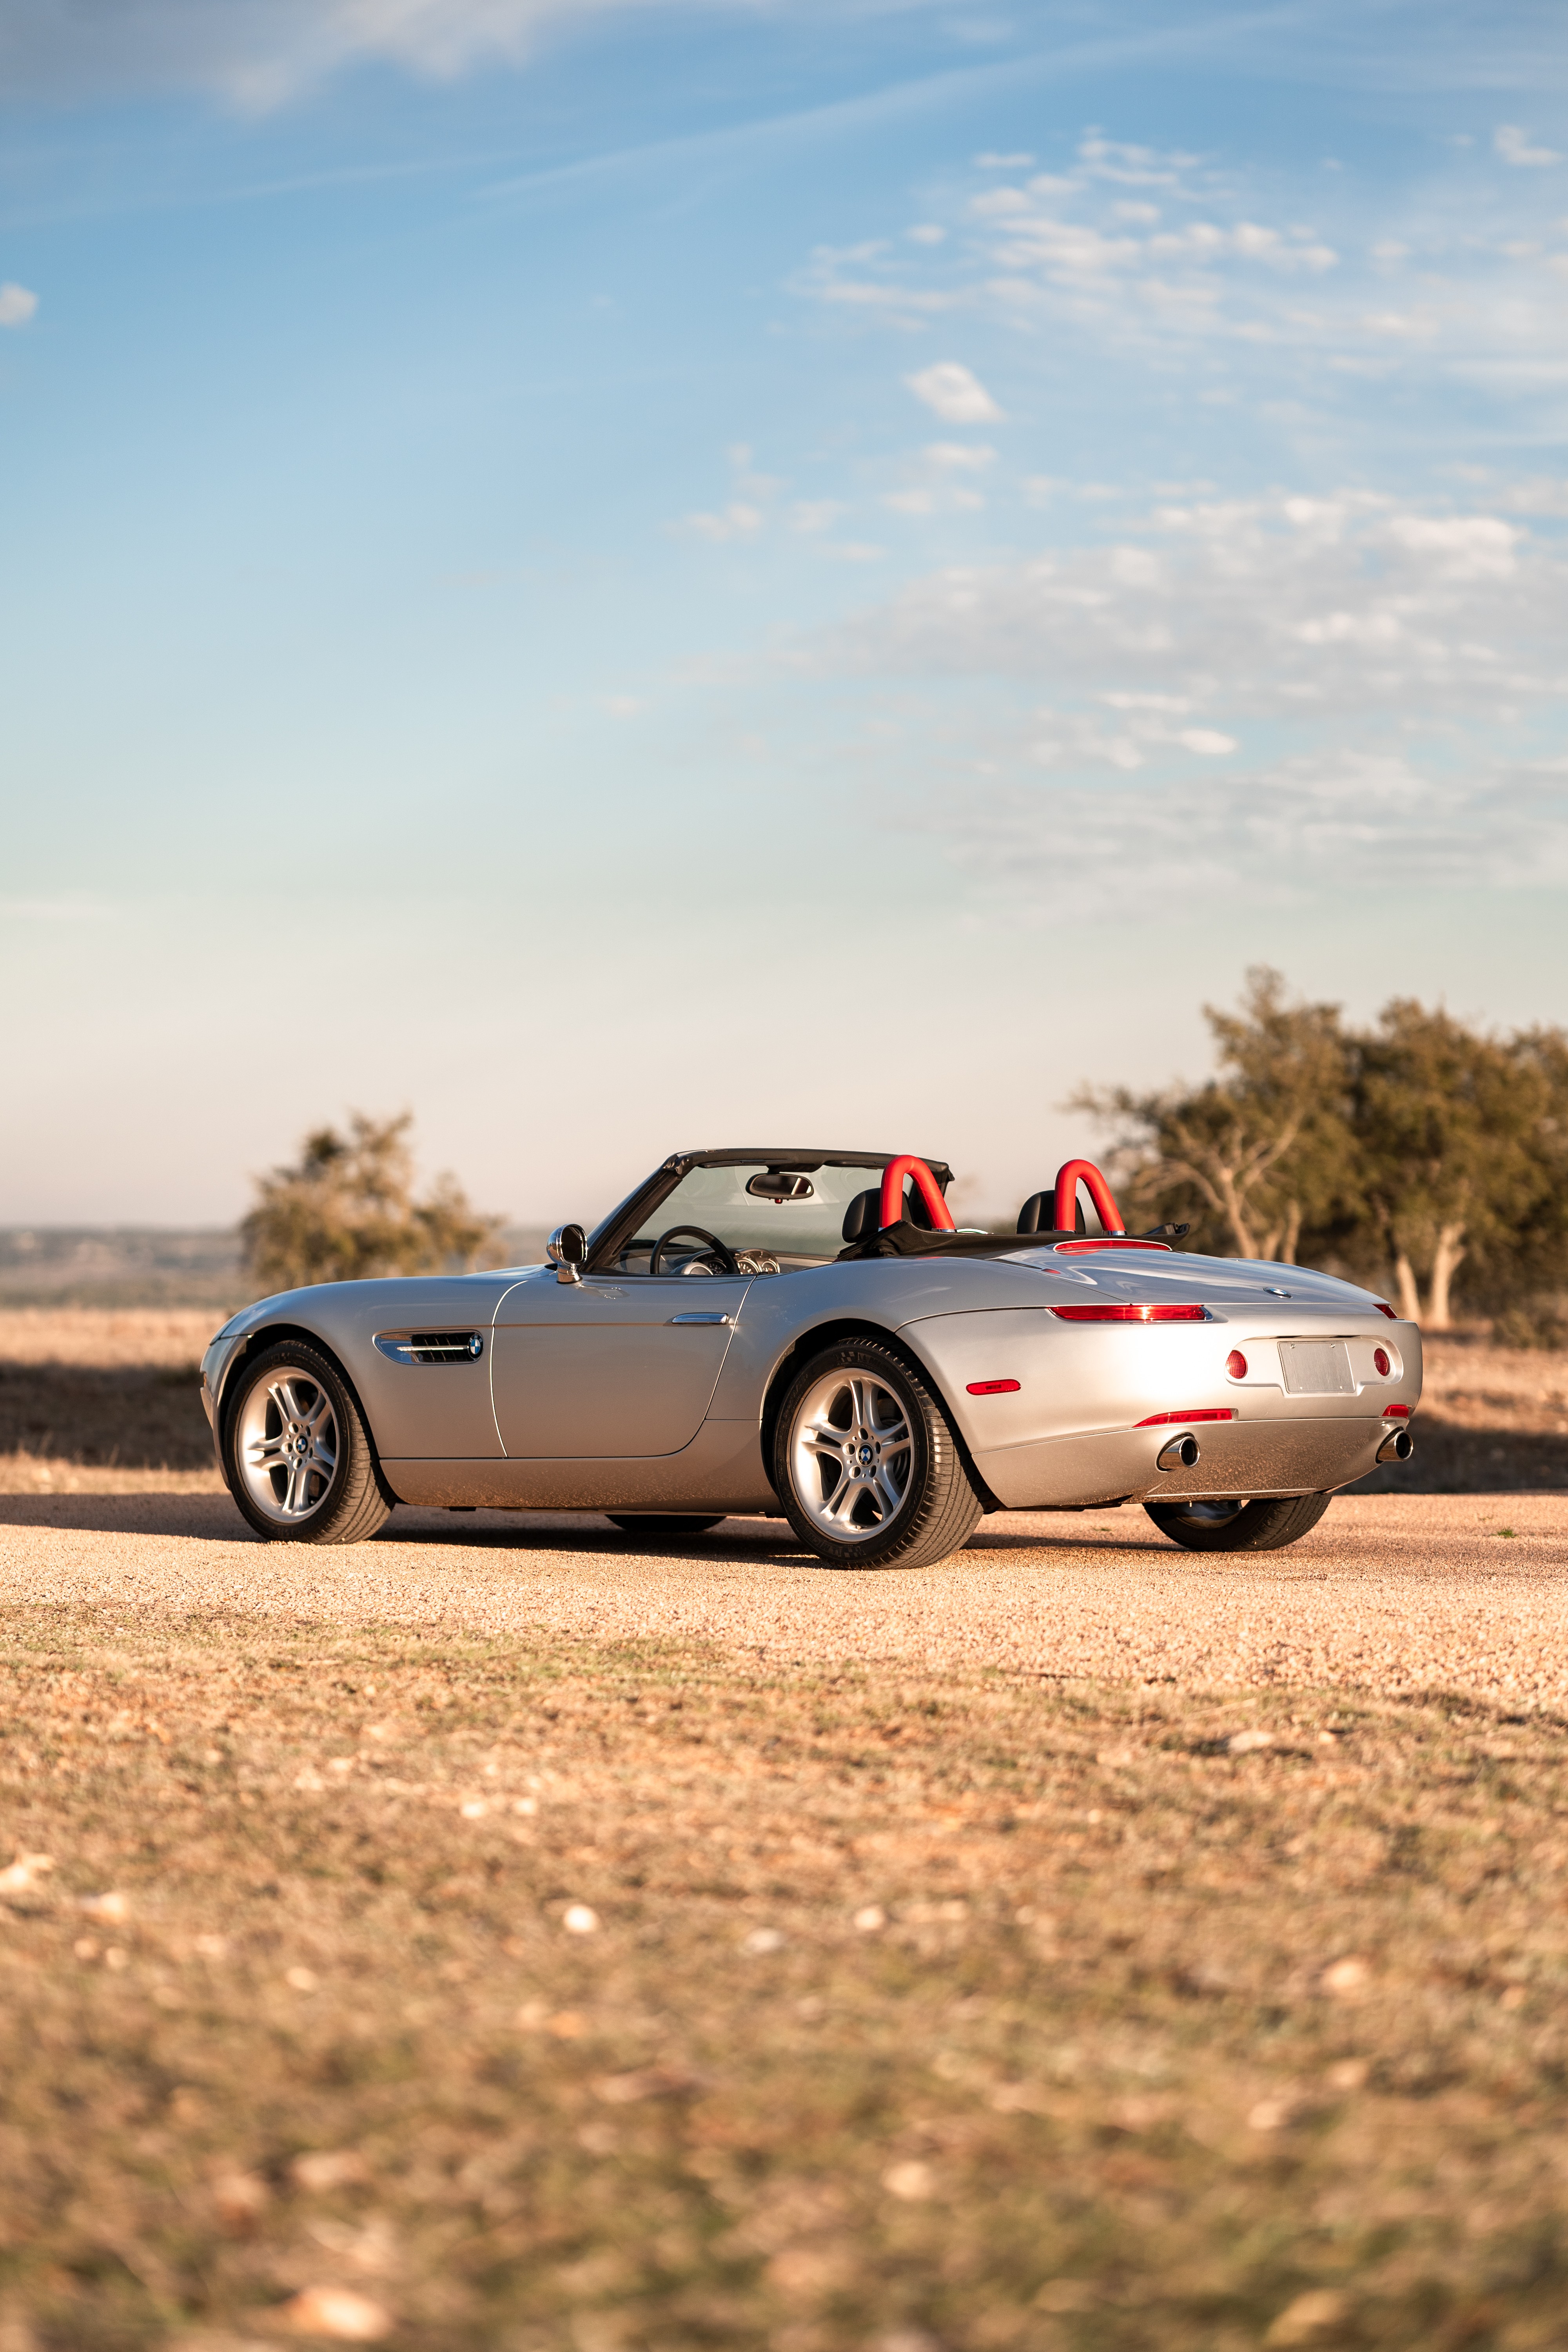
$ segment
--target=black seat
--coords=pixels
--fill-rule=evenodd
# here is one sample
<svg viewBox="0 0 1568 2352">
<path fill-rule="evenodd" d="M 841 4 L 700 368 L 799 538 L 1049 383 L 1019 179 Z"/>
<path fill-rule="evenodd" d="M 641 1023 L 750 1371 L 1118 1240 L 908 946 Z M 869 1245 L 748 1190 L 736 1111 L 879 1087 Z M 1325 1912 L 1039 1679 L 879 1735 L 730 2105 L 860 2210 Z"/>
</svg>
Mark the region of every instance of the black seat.
<svg viewBox="0 0 1568 2352">
<path fill-rule="evenodd" d="M 841 1228 L 843 1241 L 852 1244 L 880 1229 L 880 1188 L 879 1184 L 856 1195 L 847 1205 Z M 906 1191 L 903 1211 L 905 1220 L 924 1230 L 931 1230 L 932 1220 L 919 1189 L 912 1187 Z"/>
<path fill-rule="evenodd" d="M 1016 1230 L 1019 1234 L 1029 1234 L 1054 1230 L 1055 1192 L 1037 1192 L 1026 1201 L 1018 1213 Z"/>
</svg>

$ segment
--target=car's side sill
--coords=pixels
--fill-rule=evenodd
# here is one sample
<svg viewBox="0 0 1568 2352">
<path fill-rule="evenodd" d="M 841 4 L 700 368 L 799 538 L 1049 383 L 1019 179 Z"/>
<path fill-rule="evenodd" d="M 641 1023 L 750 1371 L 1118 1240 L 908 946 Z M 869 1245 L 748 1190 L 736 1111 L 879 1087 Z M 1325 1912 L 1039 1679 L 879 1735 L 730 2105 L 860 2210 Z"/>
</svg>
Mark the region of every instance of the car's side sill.
<svg viewBox="0 0 1568 2352">
<path fill-rule="evenodd" d="M 623 1458 L 382 1459 L 383 1473 L 401 1503 L 440 1507 L 467 1505 L 495 1508 L 722 1510 L 731 1512 L 777 1511 L 777 1500 L 763 1469 L 760 1433 L 755 1423 L 708 1422 L 682 1451 L 668 1455 Z"/>
</svg>

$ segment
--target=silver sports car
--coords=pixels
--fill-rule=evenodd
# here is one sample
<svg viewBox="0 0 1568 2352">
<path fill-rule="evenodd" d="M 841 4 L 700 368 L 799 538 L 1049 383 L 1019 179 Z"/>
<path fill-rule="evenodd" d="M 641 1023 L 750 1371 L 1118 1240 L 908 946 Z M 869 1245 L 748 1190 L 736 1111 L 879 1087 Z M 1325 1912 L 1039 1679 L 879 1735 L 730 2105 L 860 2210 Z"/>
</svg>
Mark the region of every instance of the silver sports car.
<svg viewBox="0 0 1568 2352">
<path fill-rule="evenodd" d="M 566 1223 L 551 1238 L 548 1265 L 466 1275 L 316 1285 L 259 1301 L 226 1323 L 203 1360 L 203 1393 L 225 1479 L 249 1524 L 266 1538 L 350 1543 L 374 1535 L 395 1505 L 601 1512 L 640 1538 L 696 1534 L 733 1512 L 785 1517 L 801 1542 L 837 1567 L 924 1566 L 962 1547 L 984 1513 L 1004 1508 L 1076 1510 L 1137 1500 L 1168 1536 L 1199 1550 L 1266 1550 L 1291 1542 L 1321 1518 L 1333 1490 L 1411 1451 L 1409 1423 L 1422 1387 L 1419 1331 L 1363 1289 L 1302 1267 L 1185 1254 L 1180 1225 L 1129 1235 L 1100 1171 L 1076 1160 L 1023 1205 L 1014 1234 L 954 1229 L 944 1162 L 880 1153 L 757 1148 L 675 1153 L 591 1233 Z M 1089 1191 L 1100 1231 L 1087 1230 L 1079 1187 Z"/>
</svg>

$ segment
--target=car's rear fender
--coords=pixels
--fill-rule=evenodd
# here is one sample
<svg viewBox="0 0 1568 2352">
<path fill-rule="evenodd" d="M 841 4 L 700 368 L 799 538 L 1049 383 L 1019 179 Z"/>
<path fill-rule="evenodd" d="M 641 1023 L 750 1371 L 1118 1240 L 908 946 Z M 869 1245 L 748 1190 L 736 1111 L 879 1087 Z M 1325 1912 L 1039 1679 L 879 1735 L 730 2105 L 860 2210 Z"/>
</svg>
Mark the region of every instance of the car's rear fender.
<svg viewBox="0 0 1568 2352">
<path fill-rule="evenodd" d="M 1337 1303 L 1329 1307 L 1227 1306 L 1205 1321 L 1154 1324 L 1063 1322 L 1047 1308 L 1023 1307 L 938 1315 L 905 1323 L 899 1335 L 945 1393 L 955 1425 L 977 1456 L 1010 1446 L 1134 1427 L 1155 1413 L 1224 1411 L 1244 1423 L 1375 1417 L 1393 1405 L 1406 1418 L 1420 1400 L 1422 1374 L 1420 1334 L 1415 1326 Z M 1325 1395 L 1286 1393 L 1279 1345 L 1291 1339 L 1344 1339 L 1349 1345 L 1352 1391 Z M 1381 1345 L 1391 1361 L 1388 1376 L 1376 1374 L 1373 1359 Z M 1246 1358 L 1247 1372 L 1235 1378 L 1226 1367 L 1234 1350 Z"/>
<path fill-rule="evenodd" d="M 954 1434 L 968 1477 L 988 1511 L 1001 1507 L 976 1470 L 971 1447 L 944 1392 L 941 1377 L 905 1332 L 858 1317 L 840 1317 L 804 1331 L 778 1360 L 770 1376 L 763 1401 L 761 1439 L 763 1463 L 771 1482 L 773 1442 L 783 1402 L 795 1378 L 815 1357 L 840 1342 L 858 1339 L 869 1340 L 891 1349 L 934 1395 Z"/>
</svg>

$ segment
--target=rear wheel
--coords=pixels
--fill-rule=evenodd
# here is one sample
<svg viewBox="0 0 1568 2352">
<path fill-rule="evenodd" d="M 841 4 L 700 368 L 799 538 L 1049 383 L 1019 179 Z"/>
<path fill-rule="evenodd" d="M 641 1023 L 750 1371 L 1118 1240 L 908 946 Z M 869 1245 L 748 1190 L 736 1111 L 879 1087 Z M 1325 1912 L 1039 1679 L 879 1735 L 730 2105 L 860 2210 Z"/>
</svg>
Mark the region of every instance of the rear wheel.
<svg viewBox="0 0 1568 2352">
<path fill-rule="evenodd" d="M 225 1413 L 223 1458 L 226 1476 L 237 1507 L 255 1530 L 268 1540 L 352 1544 L 375 1534 L 391 1513 L 366 1430 L 344 1381 L 327 1358 L 302 1342 L 281 1341 L 242 1368 Z"/>
<path fill-rule="evenodd" d="M 1332 1498 L 1328 1493 L 1254 1500 L 1217 1500 L 1164 1504 L 1145 1502 L 1144 1508 L 1161 1532 L 1184 1548 L 1205 1551 L 1243 1552 L 1280 1549 L 1295 1541 L 1321 1520 Z"/>
<path fill-rule="evenodd" d="M 725 1514 L 712 1516 L 611 1512 L 606 1515 L 615 1525 L 629 1534 L 653 1538 L 684 1537 L 703 1533 L 721 1524 Z"/>
<path fill-rule="evenodd" d="M 981 1504 L 969 1482 L 956 1440 L 941 1407 L 914 1371 L 886 1345 L 853 1339 L 831 1347 L 807 1364 L 790 1387 L 778 1419 L 773 1447 L 773 1481 L 792 1527 L 802 1542 L 836 1568 L 923 1567 L 945 1559 L 968 1541 L 981 1517 Z"/>
</svg>

